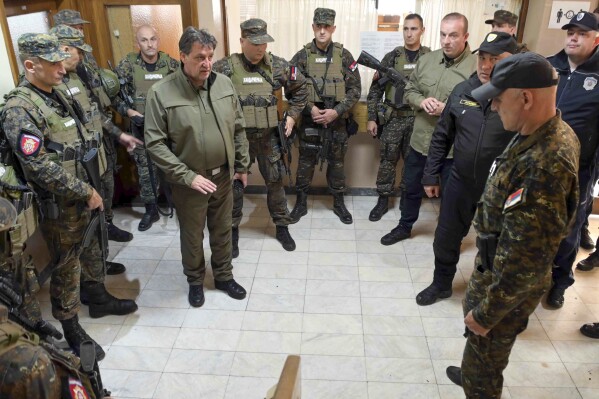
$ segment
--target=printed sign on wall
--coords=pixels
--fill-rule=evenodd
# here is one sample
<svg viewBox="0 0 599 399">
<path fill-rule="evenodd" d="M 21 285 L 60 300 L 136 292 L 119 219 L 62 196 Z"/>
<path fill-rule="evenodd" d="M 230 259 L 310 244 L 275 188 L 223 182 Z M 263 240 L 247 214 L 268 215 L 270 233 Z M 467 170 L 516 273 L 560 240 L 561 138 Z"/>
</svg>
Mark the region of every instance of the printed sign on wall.
<svg viewBox="0 0 599 399">
<path fill-rule="evenodd" d="M 549 19 L 548 29 L 561 29 L 563 25 L 567 24 L 571 18 L 581 11 L 590 11 L 590 1 L 553 1 L 551 13 Z"/>
</svg>

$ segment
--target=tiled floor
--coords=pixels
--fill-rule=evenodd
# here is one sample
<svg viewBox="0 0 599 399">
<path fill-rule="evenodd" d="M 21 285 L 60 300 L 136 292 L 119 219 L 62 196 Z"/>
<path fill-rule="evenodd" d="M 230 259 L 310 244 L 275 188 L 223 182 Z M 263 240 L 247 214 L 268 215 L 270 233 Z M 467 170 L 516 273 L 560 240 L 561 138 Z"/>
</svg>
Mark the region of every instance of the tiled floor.
<svg viewBox="0 0 599 399">
<path fill-rule="evenodd" d="M 464 398 L 461 388 L 452 385 L 445 375 L 446 365 L 459 365 L 464 344 L 461 301 L 472 267 L 475 248 L 472 232 L 465 240 L 452 298 L 428 307 L 417 307 L 414 296 L 432 281 L 432 243 L 439 202 L 425 200 L 411 239 L 386 248 L 378 240 L 396 225 L 399 215 L 396 205 L 380 222 L 368 222 L 368 213 L 377 200 L 373 197 L 347 197 L 346 202 L 354 217 L 354 225 L 343 225 L 333 213 L 331 197 L 310 197 L 308 215 L 289 229 L 297 244 L 296 252 L 285 252 L 274 238 L 274 226 L 270 220 L 264 195 L 251 195 L 246 198 L 240 237 L 241 256 L 233 262 L 235 277 L 249 292 L 248 298 L 239 302 L 214 289 L 211 274 L 206 278 L 206 304 L 200 309 L 190 308 L 187 301 L 187 284 L 182 272 L 177 220 L 164 218 L 143 234 L 136 230 L 142 209 L 117 209 L 117 223 L 135 234 L 134 240 L 122 246 L 111 244 L 111 256 L 127 265 L 127 274 L 107 277 L 108 288 L 120 297 L 136 298 L 140 310 L 130 316 L 90 319 L 84 306 L 81 312 L 82 325 L 108 352 L 100 366 L 105 384 L 117 398 L 222 398 L 259 399 L 276 382 L 287 354 L 301 354 L 303 399 L 404 399 Z M 539 307 L 530 320 L 529 329 L 518 338 L 505 374 L 504 399 L 599 398 L 599 343 L 578 333 L 581 323 L 599 320 L 599 272 L 576 273 L 577 283 L 568 291 L 565 308 L 555 311 Z M 46 287 L 43 297 L 44 316 L 51 318 Z M 599 218 L 592 221 L 592 235 L 597 237 Z M 290 209 L 295 197 L 289 197 Z M 587 255 L 582 249 L 579 258 Z"/>
</svg>

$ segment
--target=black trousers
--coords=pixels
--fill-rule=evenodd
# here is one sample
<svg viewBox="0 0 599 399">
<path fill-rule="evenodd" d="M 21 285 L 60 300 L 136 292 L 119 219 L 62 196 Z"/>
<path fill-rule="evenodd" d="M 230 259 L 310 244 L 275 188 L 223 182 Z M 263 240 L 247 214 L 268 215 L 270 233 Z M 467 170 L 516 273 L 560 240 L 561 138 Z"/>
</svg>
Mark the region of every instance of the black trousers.
<svg viewBox="0 0 599 399">
<path fill-rule="evenodd" d="M 460 249 L 463 238 L 468 232 L 476 210 L 476 206 L 484 189 L 484 184 L 476 185 L 473 181 L 461 177 L 454 167 L 452 167 L 443 192 L 438 223 L 435 233 L 433 248 L 435 257 L 434 284 L 444 290 L 450 289 L 457 270 L 457 265 L 460 255 Z"/>
</svg>

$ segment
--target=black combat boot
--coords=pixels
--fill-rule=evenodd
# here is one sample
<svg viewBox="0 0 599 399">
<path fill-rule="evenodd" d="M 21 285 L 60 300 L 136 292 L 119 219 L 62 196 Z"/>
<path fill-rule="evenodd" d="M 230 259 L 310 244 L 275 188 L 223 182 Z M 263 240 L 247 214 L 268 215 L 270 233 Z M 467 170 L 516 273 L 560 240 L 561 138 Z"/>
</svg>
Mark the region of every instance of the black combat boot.
<svg viewBox="0 0 599 399">
<path fill-rule="evenodd" d="M 146 211 L 142 217 L 138 226 L 138 231 L 146 231 L 151 227 L 153 223 L 158 221 L 160 218 L 157 208 L 156 204 L 145 204 Z"/>
<path fill-rule="evenodd" d="M 238 243 L 239 239 L 239 228 L 237 227 L 232 227 L 232 258 L 236 258 L 238 257 L 240 252 L 239 251 Z"/>
<path fill-rule="evenodd" d="M 581 229 L 580 247 L 587 250 L 591 250 L 595 248 L 595 243 L 591 237 L 590 233 L 587 226 L 583 226 Z"/>
<path fill-rule="evenodd" d="M 107 261 L 106 264 L 106 274 L 109 275 L 116 275 L 124 273 L 126 271 L 126 267 L 122 264 L 117 262 L 111 262 Z"/>
<path fill-rule="evenodd" d="M 435 303 L 437 299 L 449 298 L 452 294 L 452 288 L 444 290 L 433 283 L 426 288 L 417 295 L 416 300 L 417 304 L 421 306 L 426 306 Z"/>
<path fill-rule="evenodd" d="M 78 316 L 76 315 L 69 319 L 60 321 L 63 329 L 65 339 L 71 348 L 78 357 L 80 354 L 80 346 L 83 341 L 92 341 L 95 345 L 96 359 L 99 361 L 105 358 L 105 353 L 100 345 L 93 340 L 85 331 L 78 321 Z"/>
<path fill-rule="evenodd" d="M 301 191 L 297 191 L 297 199 L 294 207 L 292 211 L 290 212 L 291 222 L 293 224 L 297 223 L 301 218 L 307 214 L 307 193 Z"/>
<path fill-rule="evenodd" d="M 128 242 L 133 239 L 133 235 L 129 232 L 121 229 L 116 226 L 111 222 L 107 222 L 106 227 L 107 227 L 108 239 L 112 241 L 119 242 Z"/>
<path fill-rule="evenodd" d="M 448 377 L 453 383 L 457 385 L 462 386 L 462 375 L 461 368 L 454 366 L 448 366 L 446 370 L 446 373 Z"/>
<path fill-rule="evenodd" d="M 126 315 L 136 311 L 138 307 L 135 301 L 127 299 L 119 299 L 111 295 L 106 289 L 103 283 L 89 282 L 81 282 L 81 292 L 84 293 L 87 298 L 89 309 L 89 314 L 91 318 L 99 318 L 108 315 Z"/>
<path fill-rule="evenodd" d="M 388 203 L 389 201 L 387 196 L 379 196 L 377 203 L 370 213 L 369 216 L 369 220 L 372 221 L 377 221 L 381 219 L 383 215 L 387 213 L 388 211 Z"/>
<path fill-rule="evenodd" d="M 352 224 L 353 222 L 352 216 L 345 206 L 343 193 L 338 193 L 333 195 L 334 199 L 333 210 L 334 212 L 344 224 Z"/>
<path fill-rule="evenodd" d="M 283 248 L 287 251 L 294 251 L 296 248 L 296 244 L 290 234 L 287 226 L 280 226 L 276 225 L 276 239 L 281 243 Z"/>
</svg>

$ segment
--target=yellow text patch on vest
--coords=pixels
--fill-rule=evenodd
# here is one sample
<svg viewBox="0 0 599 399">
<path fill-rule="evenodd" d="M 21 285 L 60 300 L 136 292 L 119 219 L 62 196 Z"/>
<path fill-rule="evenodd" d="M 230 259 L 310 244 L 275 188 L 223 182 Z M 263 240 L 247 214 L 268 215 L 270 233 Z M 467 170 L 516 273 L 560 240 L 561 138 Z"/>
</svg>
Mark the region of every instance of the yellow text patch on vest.
<svg viewBox="0 0 599 399">
<path fill-rule="evenodd" d="M 473 101 L 465 100 L 463 99 L 459 101 L 461 105 L 465 105 L 469 107 L 479 107 L 479 104 L 477 102 Z"/>
</svg>

